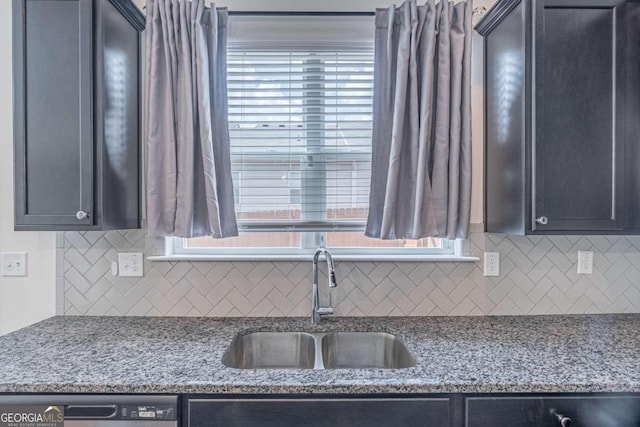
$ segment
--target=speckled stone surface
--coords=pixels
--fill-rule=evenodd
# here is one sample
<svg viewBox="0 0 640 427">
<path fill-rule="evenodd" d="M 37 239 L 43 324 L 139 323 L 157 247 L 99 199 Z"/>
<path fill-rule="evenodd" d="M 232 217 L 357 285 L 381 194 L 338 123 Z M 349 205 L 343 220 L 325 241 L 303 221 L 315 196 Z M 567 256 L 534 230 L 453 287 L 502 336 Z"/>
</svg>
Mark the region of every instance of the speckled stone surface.
<svg viewBox="0 0 640 427">
<path fill-rule="evenodd" d="M 315 328 L 308 319 L 282 318 L 187 318 L 55 317 L 0 338 L 0 392 L 191 393 L 371 393 L 544 392 L 640 392 L 640 314 L 626 315 L 385 318 L 328 318 Z M 416 360 L 416 367 L 394 370 L 370 369 L 336 370 L 243 370 L 225 367 L 220 360 L 235 335 L 252 331 L 298 331 L 321 332 L 334 330 L 391 332 L 402 338 Z"/>
</svg>

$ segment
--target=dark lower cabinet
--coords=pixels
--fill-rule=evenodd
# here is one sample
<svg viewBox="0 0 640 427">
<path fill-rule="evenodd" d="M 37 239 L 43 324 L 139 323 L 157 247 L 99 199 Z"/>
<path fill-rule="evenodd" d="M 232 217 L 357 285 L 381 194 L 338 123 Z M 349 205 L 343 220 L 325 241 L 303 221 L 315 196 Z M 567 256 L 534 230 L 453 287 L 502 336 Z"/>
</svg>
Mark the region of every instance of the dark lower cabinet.
<svg viewBox="0 0 640 427">
<path fill-rule="evenodd" d="M 309 398 L 237 398 L 219 399 L 203 398 L 189 399 L 187 405 L 187 426 L 194 427 L 333 427 L 339 426 L 360 427 L 399 427 L 403 426 L 422 427 L 446 427 L 451 425 L 451 407 L 449 398 Z"/>
<path fill-rule="evenodd" d="M 531 396 L 519 396 L 517 397 L 467 397 L 465 404 L 465 427 L 494 427 L 498 426 L 521 427 L 640 427 L 640 396 L 584 396 L 580 397 L 564 396 L 551 397 Z"/>
<path fill-rule="evenodd" d="M 94 230 L 140 228 L 140 71 L 141 31 L 144 27 L 144 17 L 131 0 L 13 0 L 13 60 L 15 183 L 15 230 Z"/>
<path fill-rule="evenodd" d="M 640 393 L 615 393 L 509 394 L 505 393 L 487 394 L 459 394 L 412 394 L 310 395 L 196 395 L 182 396 L 182 426 L 190 427 L 412 427 L 640 427 Z"/>
</svg>

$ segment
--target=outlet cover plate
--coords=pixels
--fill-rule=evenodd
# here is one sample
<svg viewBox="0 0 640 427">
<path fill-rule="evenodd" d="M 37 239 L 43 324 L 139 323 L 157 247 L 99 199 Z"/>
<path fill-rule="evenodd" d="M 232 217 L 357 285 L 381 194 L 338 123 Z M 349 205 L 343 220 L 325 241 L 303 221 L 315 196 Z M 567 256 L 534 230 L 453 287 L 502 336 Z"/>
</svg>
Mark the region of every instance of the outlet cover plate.
<svg viewBox="0 0 640 427">
<path fill-rule="evenodd" d="M 493 276 L 500 276 L 500 254 L 497 252 L 484 252 L 484 276 L 490 277 Z"/>
<path fill-rule="evenodd" d="M 143 268 L 143 253 L 118 253 L 118 268 L 119 276 L 126 277 L 141 277 L 144 275 Z"/>
<path fill-rule="evenodd" d="M 578 261 L 577 274 L 592 274 L 593 270 L 593 251 L 578 251 Z"/>
<path fill-rule="evenodd" d="M 0 257 L 2 265 L 1 268 L 1 272 L 2 276 L 13 277 L 22 277 L 27 276 L 27 252 L 2 252 Z"/>
</svg>

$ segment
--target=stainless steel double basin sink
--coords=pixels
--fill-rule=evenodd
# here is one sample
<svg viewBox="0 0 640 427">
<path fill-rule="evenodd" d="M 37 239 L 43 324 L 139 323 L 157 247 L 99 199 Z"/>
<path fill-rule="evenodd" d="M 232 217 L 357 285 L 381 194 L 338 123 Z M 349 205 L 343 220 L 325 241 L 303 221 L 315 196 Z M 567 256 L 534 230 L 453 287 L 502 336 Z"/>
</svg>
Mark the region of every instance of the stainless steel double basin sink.
<svg viewBox="0 0 640 427">
<path fill-rule="evenodd" d="M 381 332 L 340 332 L 318 333 L 296 332 L 254 332 L 238 336 L 233 340 L 222 361 L 225 366 L 241 369 L 398 369 L 411 367 L 415 365 L 414 359 L 402 341 L 394 335 Z"/>
</svg>

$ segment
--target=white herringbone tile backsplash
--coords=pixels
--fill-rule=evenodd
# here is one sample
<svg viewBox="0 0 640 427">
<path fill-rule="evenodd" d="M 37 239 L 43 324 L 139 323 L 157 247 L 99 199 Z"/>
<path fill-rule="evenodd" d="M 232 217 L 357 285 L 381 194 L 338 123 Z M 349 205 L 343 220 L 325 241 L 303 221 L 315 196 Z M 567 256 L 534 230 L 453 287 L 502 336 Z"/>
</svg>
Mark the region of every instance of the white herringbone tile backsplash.
<svg viewBox="0 0 640 427">
<path fill-rule="evenodd" d="M 338 316 L 386 316 L 546 314 L 640 312 L 640 236 L 509 236 L 479 233 L 472 233 L 467 252 L 481 258 L 484 251 L 499 252 L 501 256 L 501 276 L 483 277 L 482 260 L 475 263 L 431 262 L 337 262 L 338 287 L 330 295 Z M 60 288 L 58 310 L 68 315 L 189 316 L 309 316 L 311 300 L 311 262 L 145 262 L 145 276 L 141 278 L 113 277 L 110 272 L 110 262 L 117 260 L 117 252 L 139 251 L 149 255 L 155 253 L 155 240 L 146 237 L 142 230 L 101 232 L 65 232 L 58 235 L 58 284 Z M 576 270 L 577 250 L 594 250 L 593 275 L 577 275 Z M 320 297 L 325 303 L 329 296 L 325 294 Z"/>
</svg>

